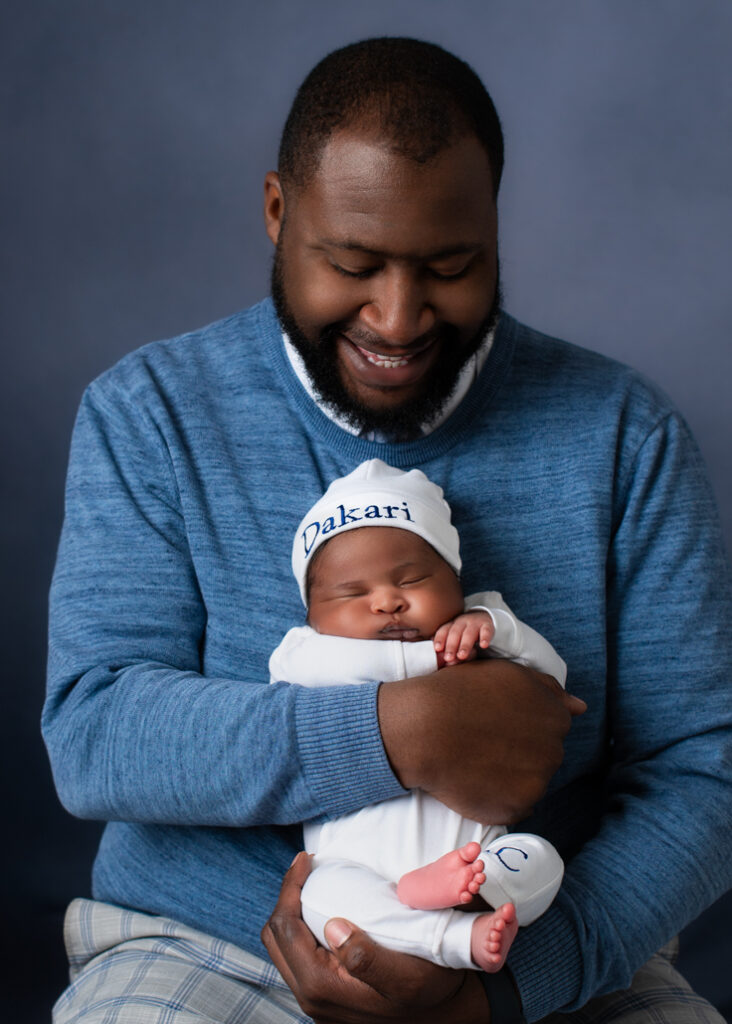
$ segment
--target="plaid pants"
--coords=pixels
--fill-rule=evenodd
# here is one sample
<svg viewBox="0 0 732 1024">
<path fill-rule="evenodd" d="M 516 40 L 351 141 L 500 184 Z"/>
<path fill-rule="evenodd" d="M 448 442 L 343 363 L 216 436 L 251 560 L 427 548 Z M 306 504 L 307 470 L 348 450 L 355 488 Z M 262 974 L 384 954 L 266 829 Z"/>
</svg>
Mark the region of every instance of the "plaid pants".
<svg viewBox="0 0 732 1024">
<path fill-rule="evenodd" d="M 274 966 L 233 945 L 166 918 L 147 915 L 91 900 L 74 900 L 66 912 L 65 937 L 70 966 L 71 984 L 54 1006 L 53 1024 L 249 1024 L 310 1024 Z M 551 1014 L 542 1024 L 726 1024 L 720 1014 L 693 991 L 673 967 L 668 946 L 637 972 L 629 990 L 598 997 L 573 1014 Z"/>
</svg>

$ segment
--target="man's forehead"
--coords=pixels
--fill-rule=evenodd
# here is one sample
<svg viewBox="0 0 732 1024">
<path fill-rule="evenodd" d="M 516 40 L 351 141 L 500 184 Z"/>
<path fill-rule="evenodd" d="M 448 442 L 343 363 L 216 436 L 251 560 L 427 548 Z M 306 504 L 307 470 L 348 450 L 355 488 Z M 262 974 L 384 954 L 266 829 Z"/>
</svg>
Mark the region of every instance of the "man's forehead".
<svg viewBox="0 0 732 1024">
<path fill-rule="evenodd" d="M 404 187 L 417 179 L 425 183 L 437 182 L 448 165 L 452 173 L 461 175 L 479 176 L 482 185 L 490 192 L 492 187 L 491 167 L 488 155 L 474 134 L 463 134 L 427 161 L 418 161 L 400 152 L 398 144 L 389 136 L 376 130 L 351 126 L 333 133 L 322 148 L 314 176 L 316 182 L 338 182 L 344 187 L 360 188 L 368 179 L 372 188 L 387 188 Z"/>
<path fill-rule="evenodd" d="M 318 242 L 379 251 L 400 246 L 400 236 L 410 234 L 410 246 L 425 255 L 478 247 L 494 234 L 496 215 L 492 191 L 490 162 L 483 148 L 474 136 L 464 136 L 426 163 L 421 164 L 396 152 L 391 141 L 382 137 L 349 130 L 334 134 L 323 149 L 317 168 L 307 185 L 298 191 L 292 213 L 304 217 Z"/>
</svg>

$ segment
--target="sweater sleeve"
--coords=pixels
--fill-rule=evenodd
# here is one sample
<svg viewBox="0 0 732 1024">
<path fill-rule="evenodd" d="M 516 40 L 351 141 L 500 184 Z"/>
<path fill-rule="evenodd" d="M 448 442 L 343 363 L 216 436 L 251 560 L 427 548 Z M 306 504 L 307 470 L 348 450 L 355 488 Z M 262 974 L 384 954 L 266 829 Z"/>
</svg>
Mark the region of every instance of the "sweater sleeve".
<svg viewBox="0 0 732 1024">
<path fill-rule="evenodd" d="M 608 556 L 608 661 L 607 706 L 611 754 L 604 812 L 598 832 L 568 864 L 564 884 L 553 906 L 534 924 L 520 931 L 508 961 L 520 989 L 528 1021 L 533 1021 L 558 1008 L 568 1011 L 581 1007 L 591 996 L 627 987 L 637 967 L 732 885 L 732 702 L 729 695 L 732 660 L 729 625 L 732 606 L 730 579 L 714 503 L 699 453 L 682 420 L 672 414 L 647 436 L 626 475 L 618 479 L 612 544 Z"/>
<path fill-rule="evenodd" d="M 43 730 L 60 799 L 71 813 L 84 818 L 164 824 L 240 826 L 295 823 L 321 815 L 335 816 L 404 792 L 388 763 L 379 732 L 376 711 L 377 684 L 313 690 L 291 685 L 268 686 L 264 666 L 242 665 L 238 678 L 212 678 L 201 673 L 208 617 L 187 535 L 187 521 L 171 446 L 147 404 L 101 378 L 85 394 L 74 431 L 67 484 L 65 518 L 51 592 L 48 694 L 43 716 Z"/>
</svg>

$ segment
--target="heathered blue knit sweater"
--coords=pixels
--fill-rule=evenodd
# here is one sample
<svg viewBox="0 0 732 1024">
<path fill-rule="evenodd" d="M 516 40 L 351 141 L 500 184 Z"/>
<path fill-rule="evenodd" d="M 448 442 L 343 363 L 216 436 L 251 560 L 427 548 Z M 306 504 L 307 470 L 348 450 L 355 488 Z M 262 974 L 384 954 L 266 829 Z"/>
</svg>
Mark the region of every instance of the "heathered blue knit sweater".
<svg viewBox="0 0 732 1024">
<path fill-rule="evenodd" d="M 699 455 L 685 425 L 666 399 L 631 371 L 609 360 L 528 330 L 504 315 L 486 366 L 457 411 L 434 434 L 410 444 L 369 443 L 336 427 L 305 393 L 287 361 L 270 301 L 203 330 L 134 352 L 90 386 L 83 400 L 72 445 L 65 522 L 52 591 L 50 685 L 43 725 L 61 800 L 73 814 L 108 821 L 96 862 L 92 889 L 96 898 L 175 918 L 263 955 L 258 936 L 301 838 L 300 821 L 341 814 L 402 792 L 385 758 L 377 724 L 374 686 L 314 689 L 267 684 L 268 654 L 304 613 L 290 566 L 291 538 L 301 516 L 332 480 L 373 456 L 400 467 L 418 467 L 444 488 L 461 536 L 465 592 L 489 586 L 502 592 L 517 614 L 549 638 L 569 665 L 568 688 L 590 705 L 567 739 L 565 762 L 527 828 L 547 835 L 569 862 L 563 890 L 545 916 L 519 934 L 509 958 L 530 1021 L 560 1006 L 576 1007 L 595 992 L 626 987 L 635 968 L 732 881 L 732 724 L 729 579 L 714 508 Z M 486 737 L 486 778 L 490 785 L 490 745 Z"/>
</svg>

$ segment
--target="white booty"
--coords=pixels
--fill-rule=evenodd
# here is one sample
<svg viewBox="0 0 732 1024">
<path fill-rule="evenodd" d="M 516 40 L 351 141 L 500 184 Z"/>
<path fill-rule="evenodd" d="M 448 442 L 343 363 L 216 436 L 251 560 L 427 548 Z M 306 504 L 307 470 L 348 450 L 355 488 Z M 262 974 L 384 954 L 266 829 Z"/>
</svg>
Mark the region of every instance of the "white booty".
<svg viewBox="0 0 732 1024">
<path fill-rule="evenodd" d="M 486 880 L 480 888 L 480 895 L 495 909 L 507 902 L 513 903 L 516 909 L 518 925 L 526 925 L 538 918 L 549 907 L 561 884 L 564 868 L 562 860 L 554 847 L 546 840 L 536 835 L 525 833 L 509 833 L 489 843 L 479 856 L 484 861 Z"/>
</svg>

